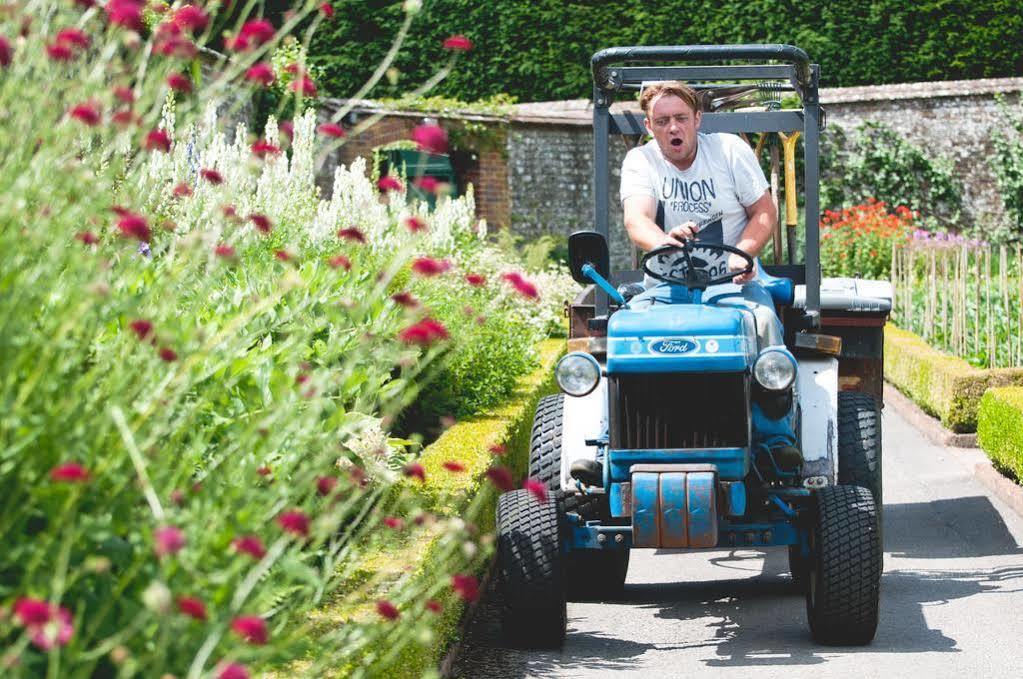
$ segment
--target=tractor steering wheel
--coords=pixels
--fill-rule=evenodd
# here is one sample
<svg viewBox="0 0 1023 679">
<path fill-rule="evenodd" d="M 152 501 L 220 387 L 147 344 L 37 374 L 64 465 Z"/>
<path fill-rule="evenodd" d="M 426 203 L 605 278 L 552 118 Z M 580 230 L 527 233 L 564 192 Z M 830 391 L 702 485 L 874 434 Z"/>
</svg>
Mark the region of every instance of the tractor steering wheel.
<svg viewBox="0 0 1023 679">
<path fill-rule="evenodd" d="M 753 271 L 755 264 L 752 256 L 738 248 L 718 243 L 704 242 L 696 240 L 685 240 L 681 246 L 673 245 L 663 245 L 648 252 L 642 259 L 642 270 L 651 277 L 668 283 L 681 285 L 693 289 L 704 289 L 712 285 L 730 282 L 735 276 Z M 727 267 L 728 254 L 738 254 L 747 261 L 747 266 L 739 271 L 729 271 Z"/>
</svg>

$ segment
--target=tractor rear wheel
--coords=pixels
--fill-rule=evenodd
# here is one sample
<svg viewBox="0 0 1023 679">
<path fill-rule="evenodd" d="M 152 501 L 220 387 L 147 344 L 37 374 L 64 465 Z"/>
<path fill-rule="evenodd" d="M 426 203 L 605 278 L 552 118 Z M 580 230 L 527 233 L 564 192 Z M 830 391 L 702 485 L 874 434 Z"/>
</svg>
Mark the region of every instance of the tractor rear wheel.
<svg viewBox="0 0 1023 679">
<path fill-rule="evenodd" d="M 838 392 L 838 484 L 861 486 L 871 491 L 880 518 L 883 510 L 882 454 L 881 414 L 879 405 L 874 395 L 853 391 Z"/>
<path fill-rule="evenodd" d="M 806 603 L 811 633 L 816 642 L 833 645 L 865 645 L 873 639 L 878 622 L 882 565 L 877 513 L 871 492 L 861 486 L 840 486 L 824 487 L 816 493 L 816 521 L 810 536 L 811 559 L 806 592 Z"/>
<path fill-rule="evenodd" d="M 558 499 L 552 496 L 540 503 L 529 491 L 519 489 L 502 494 L 497 502 L 497 523 L 499 584 L 503 602 L 501 614 L 504 631 L 513 642 L 529 648 L 553 648 L 561 646 L 565 638 L 567 615 L 564 557 L 561 550 L 562 538 L 566 529 L 563 512 Z"/>
</svg>

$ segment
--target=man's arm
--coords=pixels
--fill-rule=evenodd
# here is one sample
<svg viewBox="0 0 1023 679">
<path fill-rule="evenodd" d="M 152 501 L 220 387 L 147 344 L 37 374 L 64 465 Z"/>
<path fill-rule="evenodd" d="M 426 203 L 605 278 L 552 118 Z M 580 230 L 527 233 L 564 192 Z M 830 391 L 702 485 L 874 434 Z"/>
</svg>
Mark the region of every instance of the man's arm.
<svg viewBox="0 0 1023 679">
<path fill-rule="evenodd" d="M 768 189 L 759 199 L 745 208 L 748 219 L 747 223 L 736 246 L 752 257 L 757 257 L 771 237 L 777 221 L 777 208 Z M 729 265 L 731 270 L 739 270 L 746 266 L 746 261 L 734 253 L 730 258 Z M 732 281 L 739 284 L 753 280 L 755 276 L 755 270 L 748 273 L 736 276 Z"/>
<path fill-rule="evenodd" d="M 683 238 L 692 238 L 695 232 L 695 223 L 689 222 L 673 229 L 669 233 L 665 233 L 655 222 L 656 212 L 656 199 L 650 196 L 642 195 L 635 195 L 625 199 L 623 203 L 624 223 L 629 236 L 632 241 L 637 247 L 646 252 L 667 244 L 680 245 Z"/>
</svg>

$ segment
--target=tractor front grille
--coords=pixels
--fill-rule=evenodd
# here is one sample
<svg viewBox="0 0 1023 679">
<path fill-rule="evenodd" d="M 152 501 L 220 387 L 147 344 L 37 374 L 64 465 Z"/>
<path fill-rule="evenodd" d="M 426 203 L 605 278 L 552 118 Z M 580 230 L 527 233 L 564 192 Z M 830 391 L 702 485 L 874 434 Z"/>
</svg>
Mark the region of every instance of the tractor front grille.
<svg viewBox="0 0 1023 679">
<path fill-rule="evenodd" d="M 671 373 L 650 375 L 619 375 L 609 379 L 610 448 L 615 449 L 656 449 L 742 447 L 749 445 L 749 396 L 746 376 L 741 373 L 684 374 Z"/>
</svg>

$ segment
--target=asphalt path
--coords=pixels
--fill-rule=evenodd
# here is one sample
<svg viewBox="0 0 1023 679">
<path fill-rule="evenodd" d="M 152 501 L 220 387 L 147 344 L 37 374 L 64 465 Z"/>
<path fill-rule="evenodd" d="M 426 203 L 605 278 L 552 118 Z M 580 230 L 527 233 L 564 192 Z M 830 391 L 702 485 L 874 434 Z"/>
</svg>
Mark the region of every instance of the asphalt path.
<svg viewBox="0 0 1023 679">
<path fill-rule="evenodd" d="M 1023 677 L 1023 519 L 971 476 L 979 452 L 933 445 L 889 407 L 883 414 L 885 553 L 880 622 L 874 643 L 865 647 L 828 647 L 813 644 L 808 632 L 803 596 L 791 585 L 785 550 L 700 551 L 634 550 L 623 598 L 611 602 L 569 603 L 567 639 L 561 651 L 530 651 L 508 647 L 501 638 L 497 594 L 491 590 L 474 618 L 452 672 L 459 677 L 742 677 L 844 677 L 904 677 L 990 679 Z"/>
</svg>

